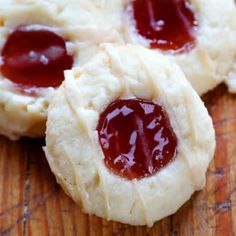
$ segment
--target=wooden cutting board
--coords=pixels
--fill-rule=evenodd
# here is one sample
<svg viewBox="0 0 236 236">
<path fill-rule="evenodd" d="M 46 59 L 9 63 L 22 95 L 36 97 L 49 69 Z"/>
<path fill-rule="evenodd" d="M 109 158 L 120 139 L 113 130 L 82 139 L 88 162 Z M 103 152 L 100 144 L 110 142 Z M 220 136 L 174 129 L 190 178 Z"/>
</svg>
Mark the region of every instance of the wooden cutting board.
<svg viewBox="0 0 236 236">
<path fill-rule="evenodd" d="M 189 236 L 194 235 L 198 236 L 213 235 L 221 236 L 236 235 L 236 96 L 228 94 L 226 88 L 222 85 L 208 95 L 204 99 L 213 118 L 217 136 L 217 148 L 215 158 L 211 165 L 207 174 L 207 184 L 204 190 L 195 194 L 176 214 L 161 221 L 155 224 L 153 228 L 141 227 L 133 227 L 103 220 L 96 217 L 83 214 L 78 206 L 77 206 L 67 197 L 56 183 L 42 152 L 43 140 L 34 140 L 24 139 L 17 142 L 12 142 L 0 136 L 0 235 L 37 235 L 42 236 L 46 235 L 87 236 L 141 236 L 145 235 L 150 236 Z"/>
</svg>

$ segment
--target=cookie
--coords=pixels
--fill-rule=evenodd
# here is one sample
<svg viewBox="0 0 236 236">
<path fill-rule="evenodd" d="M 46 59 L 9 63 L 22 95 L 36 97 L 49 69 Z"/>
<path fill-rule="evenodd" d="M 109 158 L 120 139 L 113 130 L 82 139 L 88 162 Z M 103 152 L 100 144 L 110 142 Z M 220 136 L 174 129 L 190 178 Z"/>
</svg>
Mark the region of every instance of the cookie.
<svg viewBox="0 0 236 236">
<path fill-rule="evenodd" d="M 234 66 L 236 57 L 236 47 L 235 43 L 236 33 L 236 5 L 234 0 L 211 0 L 207 1 L 201 0 L 183 0 L 179 1 L 175 0 L 168 0 L 164 1 L 160 0 L 115 0 L 116 7 L 113 8 L 107 1 L 102 1 L 96 0 L 104 12 L 123 37 L 126 44 L 127 43 L 139 44 L 162 53 L 178 64 L 184 72 L 187 78 L 199 95 L 201 95 L 212 89 L 223 81 L 227 81 L 231 91 L 236 91 L 235 83 L 236 79 Z"/>
<path fill-rule="evenodd" d="M 50 105 L 47 125 L 45 153 L 50 166 L 58 182 L 72 199 L 82 206 L 84 212 L 102 217 L 108 220 L 113 220 L 133 225 L 145 225 L 152 226 L 154 222 L 176 212 L 191 196 L 194 192 L 204 187 L 206 170 L 213 156 L 215 147 L 215 135 L 212 122 L 202 101 L 186 79 L 179 67 L 160 54 L 140 46 L 129 45 L 125 46 L 116 46 L 107 44 L 101 46 L 100 51 L 95 57 L 81 67 L 66 71 L 65 75 L 66 79 L 56 93 Z"/>
<path fill-rule="evenodd" d="M 102 15 L 92 2 L 85 0 L 74 1 L 44 0 L 40 1 L 32 0 L 23 1 L 12 0 L 8 1 L 3 1 L 0 5 L 0 46 L 1 50 L 0 77 L 0 133 L 7 136 L 12 139 L 16 139 L 22 136 L 37 137 L 45 136 L 45 126 L 47 114 L 47 107 L 55 90 L 61 83 L 64 79 L 64 70 L 69 69 L 85 62 L 94 54 L 98 46 L 102 42 L 112 42 L 116 34 L 105 21 Z"/>
</svg>

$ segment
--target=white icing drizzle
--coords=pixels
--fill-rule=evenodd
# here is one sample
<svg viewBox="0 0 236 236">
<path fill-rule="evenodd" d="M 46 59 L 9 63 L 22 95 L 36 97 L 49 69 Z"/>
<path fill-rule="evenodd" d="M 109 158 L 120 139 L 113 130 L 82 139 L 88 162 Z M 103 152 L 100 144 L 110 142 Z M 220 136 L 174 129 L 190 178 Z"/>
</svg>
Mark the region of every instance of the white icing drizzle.
<svg viewBox="0 0 236 236">
<path fill-rule="evenodd" d="M 89 209 L 89 205 L 91 205 L 90 201 L 89 203 L 89 198 L 84 186 L 81 175 L 76 171 L 76 167 L 71 158 L 69 154 L 67 153 L 66 148 L 63 148 L 65 155 L 69 161 L 73 169 L 73 172 L 71 173 L 75 173 L 76 176 L 74 176 L 75 185 L 76 191 L 77 189 L 78 196 L 81 196 L 80 199 L 79 199 L 82 205 L 82 207 L 85 211 Z M 77 197 L 77 194 L 76 195 Z"/>
<path fill-rule="evenodd" d="M 192 142 L 193 148 L 194 146 L 196 158 L 188 158 L 186 157 L 188 156 L 184 155 L 186 163 L 187 163 L 189 168 L 192 182 L 194 186 L 198 188 L 200 186 L 201 188 L 202 176 L 200 172 L 201 172 L 201 168 L 199 168 L 199 164 L 194 162 L 199 159 L 198 156 L 201 155 L 197 150 L 198 149 L 196 146 L 198 142 L 198 138 L 196 136 L 197 132 L 197 128 L 194 122 L 193 122 L 195 114 L 193 114 L 192 109 L 191 102 L 188 101 L 192 101 L 192 96 L 188 96 L 189 94 L 190 93 L 186 90 L 187 91 L 183 91 L 182 95 L 183 94 L 186 106 L 187 116 L 188 122 L 190 126 L 191 132 Z M 183 85 L 182 89 L 182 91 L 184 87 Z M 187 154 L 187 150 L 185 151 Z M 187 149 L 186 147 L 184 148 Z"/>
<path fill-rule="evenodd" d="M 77 87 L 75 80 L 71 80 L 73 84 L 73 85 L 68 83 L 68 80 L 66 80 L 65 83 L 65 94 L 66 100 L 72 112 L 76 117 L 78 120 L 81 116 L 81 114 L 79 115 L 78 116 L 79 112 L 76 106 L 76 102 L 78 98 L 79 97 L 75 94 L 78 94 Z M 94 162 L 97 173 L 98 174 L 101 181 L 102 190 L 104 198 L 105 204 L 105 209 L 106 219 L 110 220 L 110 208 L 109 199 L 106 186 L 105 179 L 104 179 L 102 174 L 100 173 L 102 172 L 99 164 L 97 160 L 95 151 L 93 148 L 93 154 L 94 158 L 92 158 Z M 89 129 L 86 125 L 86 129 L 84 130 L 88 137 L 93 147 L 96 147 L 93 136 L 92 136 L 90 131 L 89 133 Z M 72 96 L 68 96 L 68 91 L 72 92 L 73 90 L 77 92 L 74 93 L 73 91 L 73 99 L 72 100 Z M 86 122 L 81 119 L 81 124 L 86 124 Z M 78 185 L 79 185 L 79 181 L 75 184 Z M 77 97 L 74 97 L 74 95 L 76 96 Z"/>
<path fill-rule="evenodd" d="M 142 64 L 143 68 L 148 76 L 147 75 L 147 80 L 148 78 L 149 82 L 151 85 L 150 89 L 152 90 L 152 98 L 153 100 L 157 100 L 158 98 L 159 93 L 157 87 L 154 82 L 151 75 L 150 71 L 147 67 L 147 65 L 143 60 L 142 56 L 140 55 L 141 54 L 136 52 L 137 55 L 140 61 L 141 63 L 142 61 Z"/>
<path fill-rule="evenodd" d="M 106 45 L 105 47 L 109 57 L 112 61 L 112 65 L 110 65 L 112 70 L 112 73 L 117 76 L 116 77 L 121 79 L 121 92 L 120 97 L 127 97 L 130 92 L 130 91 L 125 80 L 123 76 L 125 70 L 122 68 L 125 68 L 124 64 L 123 64 L 117 51 L 117 50 L 113 49 L 115 48 L 109 45 Z"/>
<path fill-rule="evenodd" d="M 111 209 L 109 201 L 109 199 L 106 186 L 105 181 L 105 179 L 104 179 L 102 174 L 100 173 L 102 172 L 100 167 L 99 166 L 98 161 L 97 163 L 96 158 L 94 158 L 96 165 L 96 166 L 100 180 L 101 180 L 101 184 L 103 192 L 105 203 L 105 209 L 106 219 L 109 220 L 111 219 L 110 214 Z"/>
<path fill-rule="evenodd" d="M 84 120 L 83 119 L 79 110 L 76 105 L 79 100 L 78 94 L 80 93 L 76 90 L 77 86 L 74 79 L 67 80 L 67 78 L 64 83 L 64 87 L 65 87 L 64 91 L 66 100 L 70 109 L 71 109 L 72 113 L 74 113 L 76 118 L 77 118 L 78 122 L 77 125 L 78 123 L 83 124 L 79 127 L 83 129 L 84 134 L 86 134 L 91 141 L 92 137 L 90 137 L 89 127 L 86 126 L 87 122 Z M 72 73 L 71 70 L 70 73 Z M 73 97 L 73 99 L 71 98 Z M 73 93 L 73 96 L 72 95 Z"/>
<path fill-rule="evenodd" d="M 188 158 L 188 152 L 186 146 L 182 141 L 181 143 L 181 153 L 179 149 L 178 151 L 183 155 L 181 155 L 184 159 L 189 169 L 189 173 L 191 180 L 192 183 L 195 189 L 197 185 L 195 178 L 192 172 L 192 166 L 190 163 L 191 158 Z M 161 84 L 159 84 L 159 88 L 160 96 L 163 97 L 168 105 L 168 107 L 172 107 L 170 102 L 168 96 L 165 95 L 164 90 L 165 89 L 161 88 Z M 173 113 L 173 114 L 171 117 L 172 120 L 175 119 L 175 123 L 178 127 L 179 132 L 175 132 L 182 136 L 181 127 L 180 129 L 179 123 L 177 118 L 176 118 L 177 116 L 174 111 L 175 110 L 171 109 Z M 193 131 L 192 133 L 195 134 L 195 130 L 193 128 L 193 124 L 190 118 L 190 121 L 189 121 L 191 125 L 190 125 Z M 184 140 L 184 137 L 179 137 L 178 140 L 179 143 L 181 141 L 179 140 Z M 193 142 L 196 146 L 196 138 L 194 138 Z M 189 109 L 187 109 L 188 117 L 190 116 L 189 111 Z M 186 94 L 184 93 L 188 91 L 183 91 L 182 95 L 183 94 Z M 184 84 L 182 87 L 183 90 L 184 86 Z M 180 80 L 179 82 L 181 82 Z M 185 100 L 185 97 L 184 98 Z M 177 157 L 178 159 L 178 156 Z"/>
<path fill-rule="evenodd" d="M 150 71 L 147 67 L 146 62 L 145 64 L 141 56 L 138 53 L 139 58 L 142 63 L 143 67 L 148 75 L 148 78 L 150 82 L 153 86 L 152 87 L 153 99 L 156 100 L 157 98 L 158 97 L 154 95 L 158 95 L 160 92 L 160 96 L 164 97 L 167 102 L 169 107 L 171 107 L 170 103 L 167 96 L 166 97 L 164 91 L 161 87 L 161 84 L 159 84 L 159 88 L 158 85 L 157 87 L 153 79 L 151 79 L 152 77 L 150 73 Z M 196 129 L 193 122 L 192 123 L 193 117 L 193 113 L 192 115 L 191 110 L 189 107 L 189 101 L 186 97 L 186 94 L 188 94 L 188 91 L 183 91 L 185 103 L 186 104 L 187 112 L 188 124 L 189 122 L 192 131 L 193 137 L 193 138 L 192 142 L 195 146 L 197 142 L 196 133 Z M 183 148 L 182 155 L 184 158 L 184 159 L 188 166 L 189 170 L 190 177 L 192 181 L 191 181 L 195 187 L 198 186 L 197 173 L 193 173 L 194 168 L 192 168 L 192 164 L 190 162 L 187 154 L 188 152 L 185 146 L 186 145 L 182 145 Z M 181 130 L 178 124 L 179 124 L 177 119 L 175 118 L 178 116 L 173 116 L 172 119 L 175 119 L 175 122 L 178 126 L 179 130 Z M 182 87 L 182 91 L 184 88 L 184 84 Z M 159 89 L 159 93 L 158 93 L 157 89 L 158 87 Z M 177 132 L 180 134 L 181 134 L 181 132 Z M 198 172 L 198 170 L 194 171 L 197 172 Z"/>
<path fill-rule="evenodd" d="M 133 180 L 132 183 L 133 188 L 136 196 L 138 197 L 143 213 L 147 226 L 151 227 L 153 224 L 153 222 L 148 213 L 148 212 L 145 200 L 144 200 L 143 196 L 140 192 L 138 188 L 138 185 L 137 180 Z"/>
</svg>

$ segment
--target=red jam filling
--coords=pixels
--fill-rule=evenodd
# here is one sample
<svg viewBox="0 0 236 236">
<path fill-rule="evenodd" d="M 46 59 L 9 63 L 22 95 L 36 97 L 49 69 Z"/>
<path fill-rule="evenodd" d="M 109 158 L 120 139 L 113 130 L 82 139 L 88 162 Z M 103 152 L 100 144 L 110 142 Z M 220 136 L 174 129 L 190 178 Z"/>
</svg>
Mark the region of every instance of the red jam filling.
<svg viewBox="0 0 236 236">
<path fill-rule="evenodd" d="M 49 27 L 40 25 L 23 25 L 15 29 L 15 31 L 10 34 L 2 50 L 1 55 L 2 62 L 0 69 L 3 75 L 22 89 L 37 88 L 58 87 L 64 79 L 64 70 L 71 68 L 73 63 L 73 57 L 67 53 L 65 40 L 54 32 Z"/>
<path fill-rule="evenodd" d="M 101 115 L 99 121 L 97 129 L 98 131 L 100 144 L 102 148 L 105 157 L 104 161 L 106 166 L 115 174 L 129 180 L 135 179 L 139 179 L 150 176 L 154 174 L 175 159 L 177 152 L 177 139 L 170 124 L 170 122 L 166 113 L 161 106 L 152 102 L 139 99 L 128 99 L 126 100 L 118 100 L 109 105 Z"/>
<path fill-rule="evenodd" d="M 129 7 L 130 11 L 135 23 L 137 32 L 144 38 L 148 40 L 151 48 L 158 48 L 165 51 L 184 52 L 190 51 L 195 45 L 195 34 L 197 23 L 193 10 L 189 2 L 185 0 L 134 0 Z"/>
</svg>

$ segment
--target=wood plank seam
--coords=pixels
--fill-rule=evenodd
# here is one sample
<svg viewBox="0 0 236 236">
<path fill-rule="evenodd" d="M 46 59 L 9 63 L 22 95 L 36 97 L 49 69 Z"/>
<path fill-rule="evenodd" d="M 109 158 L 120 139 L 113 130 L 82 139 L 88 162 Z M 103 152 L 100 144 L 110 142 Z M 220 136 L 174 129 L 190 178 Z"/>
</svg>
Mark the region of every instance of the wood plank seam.
<svg viewBox="0 0 236 236">
<path fill-rule="evenodd" d="M 23 236 L 26 236 L 26 227 L 29 214 L 29 208 L 28 210 L 29 203 L 29 199 L 30 187 L 30 165 L 31 157 L 29 153 L 27 153 L 26 166 L 25 180 L 24 193 L 24 210 L 23 227 Z"/>
</svg>

